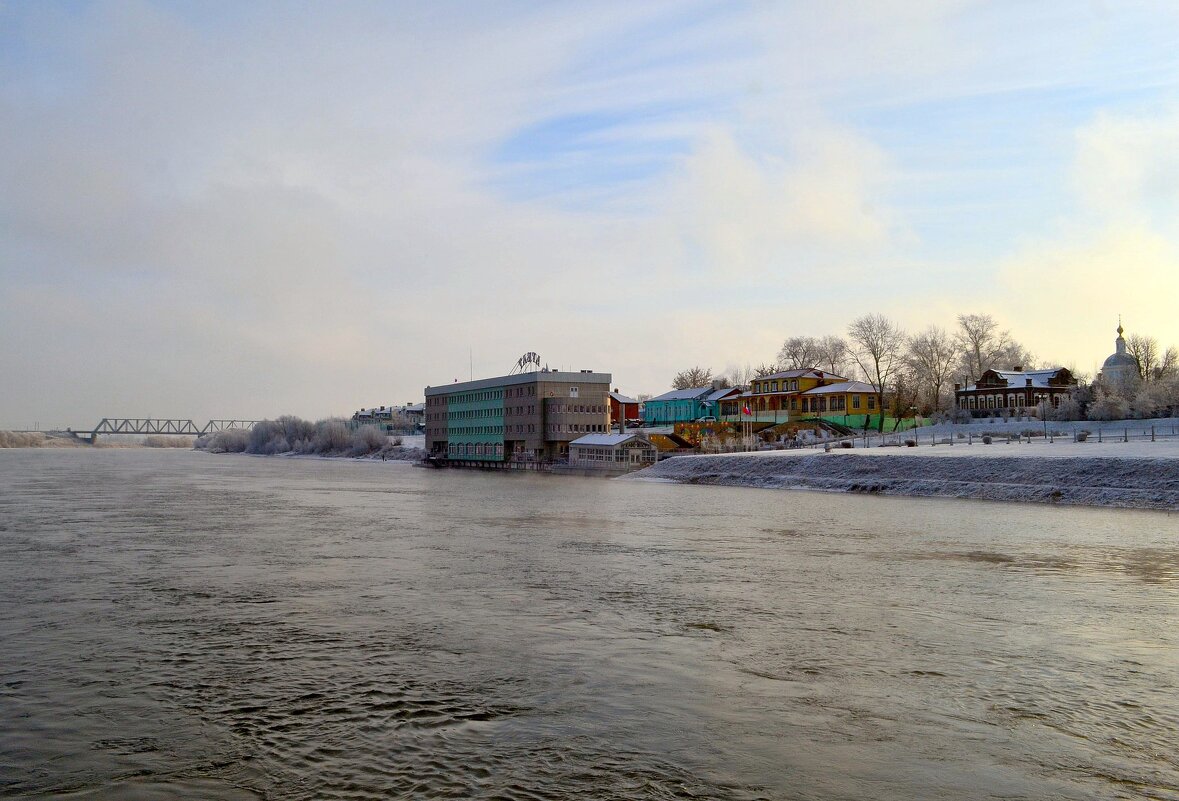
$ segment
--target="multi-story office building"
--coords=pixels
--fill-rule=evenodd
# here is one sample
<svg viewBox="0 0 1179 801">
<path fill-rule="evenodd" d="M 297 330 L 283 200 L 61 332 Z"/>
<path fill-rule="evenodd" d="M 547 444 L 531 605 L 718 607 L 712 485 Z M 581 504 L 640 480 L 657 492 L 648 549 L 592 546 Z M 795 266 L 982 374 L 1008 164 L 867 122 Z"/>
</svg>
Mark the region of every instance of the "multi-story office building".
<svg viewBox="0 0 1179 801">
<path fill-rule="evenodd" d="M 434 459 L 495 462 L 516 461 L 553 461 L 567 458 L 569 442 L 590 433 L 606 433 L 609 425 L 609 393 L 612 375 L 585 370 L 576 372 L 539 371 L 425 388 L 426 451 Z"/>
</svg>

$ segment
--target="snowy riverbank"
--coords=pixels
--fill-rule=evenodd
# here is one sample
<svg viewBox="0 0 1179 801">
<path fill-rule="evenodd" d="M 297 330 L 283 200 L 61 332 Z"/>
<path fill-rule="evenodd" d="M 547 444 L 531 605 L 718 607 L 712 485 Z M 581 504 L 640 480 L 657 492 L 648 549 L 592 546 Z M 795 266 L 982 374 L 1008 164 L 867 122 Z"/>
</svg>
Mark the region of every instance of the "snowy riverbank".
<svg viewBox="0 0 1179 801">
<path fill-rule="evenodd" d="M 1040 442 L 926 446 L 917 448 L 865 448 L 850 450 L 802 450 L 676 457 L 629 476 L 626 480 L 666 480 L 685 483 L 869 493 L 889 495 L 962 498 L 1154 509 L 1179 511 L 1179 441 L 1083 442 Z"/>
</svg>

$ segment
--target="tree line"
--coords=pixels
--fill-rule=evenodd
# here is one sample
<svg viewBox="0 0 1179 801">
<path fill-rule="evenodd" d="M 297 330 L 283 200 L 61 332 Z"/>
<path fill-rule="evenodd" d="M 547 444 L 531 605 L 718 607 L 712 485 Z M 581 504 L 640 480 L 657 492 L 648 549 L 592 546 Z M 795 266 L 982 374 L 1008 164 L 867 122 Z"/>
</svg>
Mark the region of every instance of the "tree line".
<svg viewBox="0 0 1179 801">
<path fill-rule="evenodd" d="M 774 361 L 714 374 L 710 367 L 693 366 L 676 374 L 671 384 L 675 390 L 716 384 L 723 387 L 746 387 L 753 379 L 792 369 L 817 369 L 838 376 L 867 383 L 878 393 L 889 397 L 894 410 L 918 409 L 924 416 L 954 410 L 954 384 L 971 385 L 988 370 L 1026 370 L 1055 368 L 1061 365 L 1040 362 L 989 314 L 958 314 L 956 328 L 949 330 L 933 325 L 912 334 L 882 314 L 868 314 L 851 321 L 844 336 L 792 336 L 785 339 Z M 1155 337 L 1133 333 L 1127 340 L 1127 351 L 1136 361 L 1139 379 L 1128 386 L 1113 386 L 1070 368 L 1079 385 L 1071 400 L 1058 413 L 1079 420 L 1093 413 L 1107 420 L 1111 414 L 1150 416 L 1179 405 L 1179 352 L 1174 345 L 1163 350 Z"/>
</svg>

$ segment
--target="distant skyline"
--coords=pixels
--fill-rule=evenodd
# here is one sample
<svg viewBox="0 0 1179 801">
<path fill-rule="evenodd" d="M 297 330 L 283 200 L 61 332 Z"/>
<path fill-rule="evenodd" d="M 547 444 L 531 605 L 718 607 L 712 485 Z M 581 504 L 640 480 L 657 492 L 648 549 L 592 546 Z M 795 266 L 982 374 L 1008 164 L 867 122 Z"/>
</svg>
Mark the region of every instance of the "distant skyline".
<svg viewBox="0 0 1179 801">
<path fill-rule="evenodd" d="M 555 367 L 611 372 L 622 392 L 661 394 L 678 371 L 696 364 L 719 371 L 771 361 L 787 336 L 841 334 L 858 315 L 881 312 L 914 332 L 932 324 L 951 329 L 958 313 L 990 313 L 1036 356 L 1092 374 L 1112 350 L 1119 313 L 1128 332 L 1179 346 L 1179 7 L 1174 2 L 608 3 L 579 4 L 483 3 L 0 2 L 0 427 L 88 425 L 105 416 L 331 416 L 374 405 L 419 402 L 425 385 L 504 373 L 528 350 Z"/>
</svg>

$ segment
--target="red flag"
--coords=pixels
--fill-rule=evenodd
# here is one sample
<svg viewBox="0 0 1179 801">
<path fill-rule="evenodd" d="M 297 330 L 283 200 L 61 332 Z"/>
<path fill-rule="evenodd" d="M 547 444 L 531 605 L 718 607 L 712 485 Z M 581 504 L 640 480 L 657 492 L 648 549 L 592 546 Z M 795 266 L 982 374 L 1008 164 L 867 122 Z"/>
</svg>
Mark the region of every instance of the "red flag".
<svg viewBox="0 0 1179 801">
<path fill-rule="evenodd" d="M 742 410 L 743 414 L 751 416 L 753 414 L 752 413 L 747 403 L 743 408 Z"/>
</svg>

